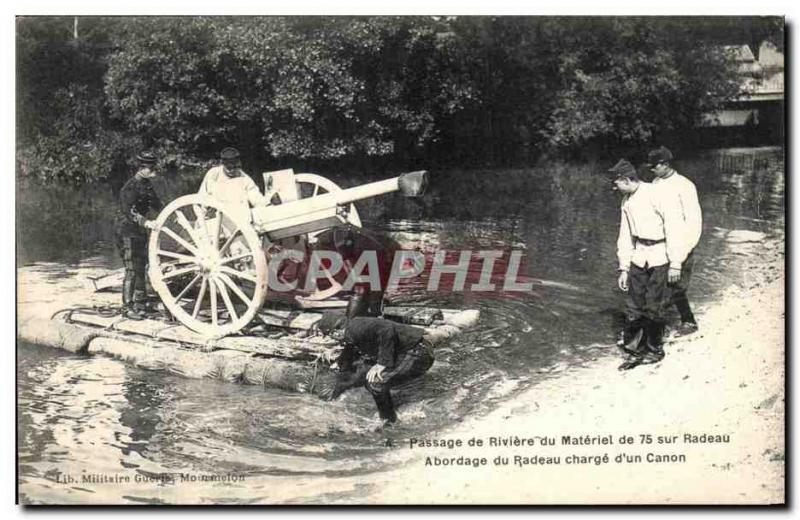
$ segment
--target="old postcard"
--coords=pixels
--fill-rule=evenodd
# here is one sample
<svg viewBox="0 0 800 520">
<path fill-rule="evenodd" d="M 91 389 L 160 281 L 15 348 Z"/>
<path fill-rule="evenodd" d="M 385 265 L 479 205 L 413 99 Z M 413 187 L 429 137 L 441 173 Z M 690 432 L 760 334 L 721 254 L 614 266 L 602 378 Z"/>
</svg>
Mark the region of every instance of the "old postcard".
<svg viewBox="0 0 800 520">
<path fill-rule="evenodd" d="M 782 504 L 786 503 L 784 17 L 289 16 L 257 17 L 18 16 L 16 22 L 17 501 L 25 505 L 93 504 L 318 505 L 467 504 Z"/>
</svg>

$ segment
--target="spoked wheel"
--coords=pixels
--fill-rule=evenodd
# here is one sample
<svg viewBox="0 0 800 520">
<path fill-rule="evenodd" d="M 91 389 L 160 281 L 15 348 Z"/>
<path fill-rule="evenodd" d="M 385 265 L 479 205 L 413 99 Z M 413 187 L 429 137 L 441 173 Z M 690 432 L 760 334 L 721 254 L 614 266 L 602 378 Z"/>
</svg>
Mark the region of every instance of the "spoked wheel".
<svg viewBox="0 0 800 520">
<path fill-rule="evenodd" d="M 313 197 L 327 193 L 342 191 L 341 188 L 335 183 L 324 177 L 310 173 L 300 173 L 295 175 L 295 181 L 297 185 L 299 194 L 301 199 Z M 360 217 L 354 204 L 350 204 L 346 220 L 350 224 L 356 227 L 362 227 Z M 310 239 L 323 231 L 313 232 L 308 234 Z"/>
<path fill-rule="evenodd" d="M 334 297 L 358 291 L 356 286 L 344 290 L 348 278 L 355 270 L 359 276 L 367 275 L 369 279 L 377 278 L 379 288 L 386 287 L 394 260 L 395 253 L 400 249 L 400 244 L 388 237 L 350 226 L 342 226 L 326 230 L 319 235 L 314 251 L 326 251 L 339 253 L 343 261 L 341 269 L 333 274 L 325 261 L 319 268 L 320 276 L 314 291 L 302 298 L 297 298 L 298 302 L 305 306 L 322 307 L 322 303 L 330 303 Z M 374 260 L 368 260 L 367 254 L 374 254 Z M 360 280 L 357 285 L 365 285 Z"/>
<path fill-rule="evenodd" d="M 309 301 L 317 302 L 333 298 L 343 291 L 343 286 L 352 269 L 352 264 L 354 260 L 345 245 L 351 233 L 351 228 L 345 226 L 321 231 L 320 242 L 317 247 L 330 251 L 334 251 L 340 254 L 343 260 L 341 268 L 335 273 L 330 270 L 331 266 L 327 260 L 323 259 L 321 265 L 317 266 L 322 276 L 317 279 L 313 292 L 297 298 L 301 304 Z"/>
<path fill-rule="evenodd" d="M 201 195 L 188 195 L 176 199 L 161 212 L 150 235 L 149 246 L 149 274 L 152 285 L 165 305 L 177 320 L 190 329 L 210 337 L 220 337 L 234 333 L 251 322 L 262 305 L 267 293 L 267 264 L 259 237 L 250 224 L 235 216 L 220 203 Z"/>
<path fill-rule="evenodd" d="M 332 181 L 324 177 L 310 173 L 301 173 L 294 176 L 300 198 L 307 198 L 333 192 L 341 191 L 340 187 Z M 320 267 L 325 279 L 320 280 L 314 292 L 296 299 L 302 304 L 307 301 L 317 302 L 331 298 L 341 292 L 343 286 L 324 265 Z M 358 228 L 362 227 L 360 217 L 354 204 L 350 204 L 346 219 L 347 223 Z M 318 236 L 328 230 L 323 230 L 315 232 L 308 233 L 308 240 L 313 243 Z M 349 266 L 345 265 L 342 270 L 347 271 Z"/>
</svg>

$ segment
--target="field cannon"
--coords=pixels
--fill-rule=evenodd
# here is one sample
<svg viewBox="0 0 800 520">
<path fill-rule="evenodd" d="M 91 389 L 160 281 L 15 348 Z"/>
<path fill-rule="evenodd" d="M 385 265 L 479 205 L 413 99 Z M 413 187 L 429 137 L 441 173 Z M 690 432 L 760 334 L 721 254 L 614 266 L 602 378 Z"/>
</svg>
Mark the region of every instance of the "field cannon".
<svg viewBox="0 0 800 520">
<path fill-rule="evenodd" d="M 352 261 L 364 250 L 377 251 L 382 278 L 386 275 L 395 245 L 387 238 L 364 231 L 354 202 L 394 192 L 410 197 L 420 196 L 426 188 L 427 175 L 424 171 L 407 173 L 393 178 L 345 189 L 318 175 L 283 170 L 264 174 L 267 199 L 278 195 L 282 203 L 240 210 L 201 193 L 179 197 L 164 208 L 155 221 L 149 239 L 149 276 L 151 284 L 172 316 L 190 329 L 208 336 L 219 337 L 234 333 L 252 322 L 268 297 L 269 287 L 290 285 L 291 279 L 299 282 L 308 271 L 312 252 L 319 249 L 339 252 L 345 262 L 337 269 L 325 262 L 312 267 L 325 275 L 320 279 L 315 278 L 313 287 L 303 286 L 289 298 L 302 306 L 324 307 L 343 290 L 342 284 Z"/>
</svg>

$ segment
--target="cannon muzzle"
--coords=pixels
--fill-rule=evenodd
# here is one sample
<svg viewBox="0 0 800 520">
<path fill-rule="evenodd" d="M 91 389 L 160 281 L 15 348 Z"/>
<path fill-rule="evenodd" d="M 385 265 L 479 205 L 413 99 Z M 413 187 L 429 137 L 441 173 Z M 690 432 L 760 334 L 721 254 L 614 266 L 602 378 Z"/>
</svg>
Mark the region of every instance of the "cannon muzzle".
<svg viewBox="0 0 800 520">
<path fill-rule="evenodd" d="M 428 182 L 427 175 L 427 171 L 417 171 L 401 174 L 398 179 L 398 187 L 400 192 L 407 197 L 419 197 L 423 195 L 427 187 Z"/>
</svg>

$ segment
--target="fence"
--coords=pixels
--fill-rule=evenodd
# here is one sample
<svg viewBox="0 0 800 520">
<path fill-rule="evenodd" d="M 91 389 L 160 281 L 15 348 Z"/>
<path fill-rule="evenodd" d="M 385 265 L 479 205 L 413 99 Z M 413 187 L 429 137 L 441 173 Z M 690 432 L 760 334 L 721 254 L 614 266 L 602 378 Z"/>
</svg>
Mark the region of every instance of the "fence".
<svg viewBox="0 0 800 520">
<path fill-rule="evenodd" d="M 719 172 L 728 173 L 737 173 L 768 169 L 783 169 L 784 165 L 784 154 L 782 148 L 768 147 L 770 148 L 744 149 L 733 149 L 719 150 L 715 152 L 715 162 L 716 168 Z"/>
</svg>

